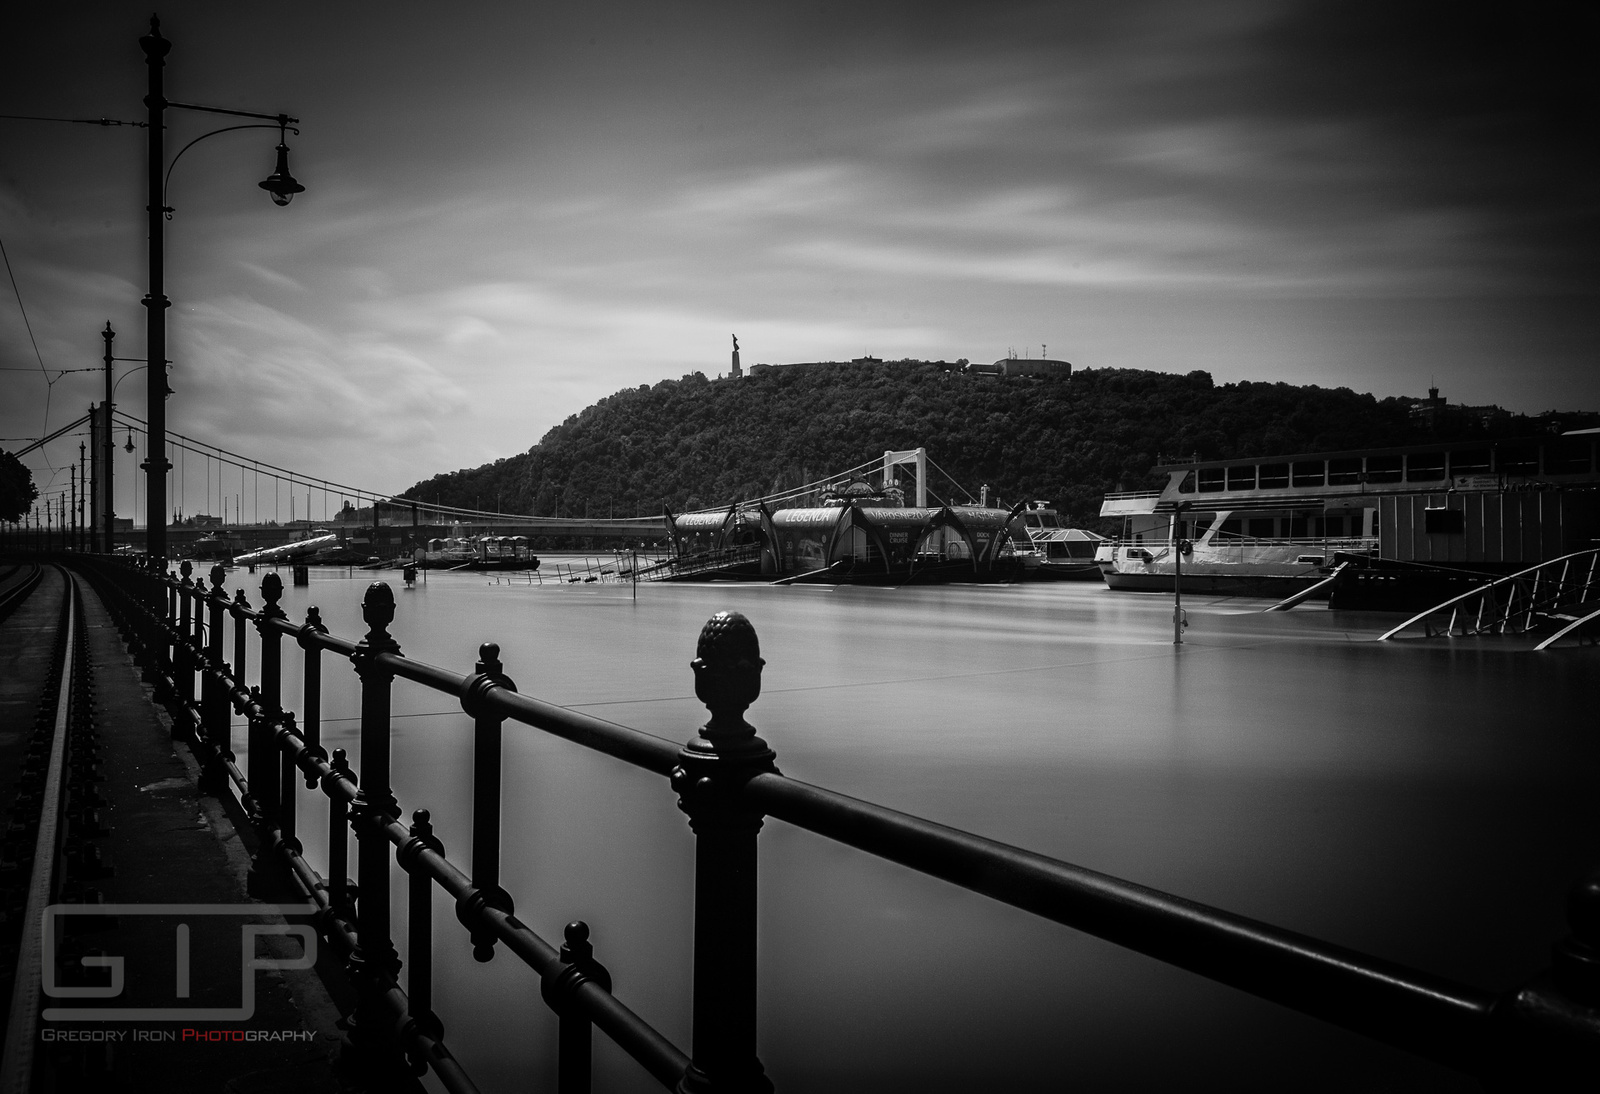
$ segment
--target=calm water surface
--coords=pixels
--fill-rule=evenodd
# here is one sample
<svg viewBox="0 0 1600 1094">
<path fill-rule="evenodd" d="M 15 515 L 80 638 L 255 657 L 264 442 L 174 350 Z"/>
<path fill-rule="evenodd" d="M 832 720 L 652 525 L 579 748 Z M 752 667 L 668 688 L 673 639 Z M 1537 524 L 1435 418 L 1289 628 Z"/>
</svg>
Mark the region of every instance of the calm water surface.
<svg viewBox="0 0 1600 1094">
<path fill-rule="evenodd" d="M 1595 649 L 1529 653 L 1490 643 L 1374 643 L 1391 617 L 1312 610 L 1260 615 L 1261 601 L 1186 599 L 1193 621 L 1184 647 L 1171 646 L 1170 601 L 1080 584 L 890 589 L 646 586 L 530 585 L 482 575 L 436 574 L 403 592 L 392 630 L 407 656 L 468 672 L 480 642 L 493 640 L 522 692 L 682 742 L 704 721 L 689 669 L 699 628 L 715 610 L 738 609 L 754 622 L 766 661 L 762 696 L 748 714 L 789 775 L 1483 987 L 1507 988 L 1545 966 L 1569 884 L 1600 861 Z M 761 834 L 761 1057 L 780 1091 L 1208 1088 L 1330 1090 L 1476 1089 L 1453 1074 L 772 820 Z M 693 840 L 665 780 L 507 723 L 504 881 L 524 921 L 549 940 L 571 919 L 587 920 L 619 997 L 688 1051 Z M 477 966 L 447 900 L 436 902 L 436 998 L 451 1047 L 486 1092 L 554 1086 L 554 1025 L 531 974 L 506 954 Z M 453 860 L 470 862 L 470 722 L 451 700 L 401 680 L 395 686 L 395 791 L 405 810 L 428 807 Z M 360 637 L 359 597 L 373 575 L 328 570 L 283 598 L 292 620 L 316 603 L 334 634 Z M 358 757 L 354 673 L 331 658 L 324 669 L 325 739 Z M 596 1036 L 596 1090 L 656 1090 L 634 1064 Z M 298 651 L 289 645 L 285 705 L 299 708 Z M 314 862 L 323 860 L 316 819 L 303 827 Z M 403 941 L 405 903 L 396 869 L 397 928 Z M 239 574 L 253 602 L 261 577 Z"/>
</svg>

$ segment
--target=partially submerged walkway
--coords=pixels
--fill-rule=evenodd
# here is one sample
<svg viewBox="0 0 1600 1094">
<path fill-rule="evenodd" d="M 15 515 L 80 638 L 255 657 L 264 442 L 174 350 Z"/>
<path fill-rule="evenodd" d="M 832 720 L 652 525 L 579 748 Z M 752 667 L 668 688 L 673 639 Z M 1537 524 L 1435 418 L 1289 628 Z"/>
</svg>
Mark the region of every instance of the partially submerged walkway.
<svg viewBox="0 0 1600 1094">
<path fill-rule="evenodd" d="M 41 1001 L 46 1009 L 68 1004 L 109 1008 L 243 1008 L 241 925 L 283 922 L 245 893 L 249 858 L 238 831 L 217 800 L 197 788 L 198 767 L 184 743 L 173 741 L 165 715 L 154 704 L 104 607 L 86 583 L 82 583 L 99 757 L 99 822 L 109 833 L 97 841 L 111 874 L 83 881 L 107 904 L 197 904 L 239 906 L 240 915 L 152 914 L 71 917 L 59 922 L 97 929 L 68 930 L 60 945 L 72 957 L 94 952 L 125 959 L 125 984 L 114 998 Z M 39 1021 L 37 1069 L 56 1075 L 57 1090 L 316 1093 L 337 1090 L 330 1063 L 336 1044 L 338 1014 L 314 972 L 255 971 L 254 1012 L 247 1018 L 219 1020 L 140 1017 L 129 1020 Z M 47 682 L 66 579 L 48 568 L 43 583 L 0 629 L 0 802 L 10 811 L 38 804 L 15 801 L 15 777 Z M 265 939 L 252 956 L 292 957 L 299 945 L 284 941 L 276 953 Z M 16 952 L 8 948 L 1 976 L 8 1001 Z M 13 870 L 4 877 L 6 890 L 28 883 Z M 3 924 L 8 947 L 16 925 Z M 77 982 L 95 983 L 80 971 Z"/>
</svg>

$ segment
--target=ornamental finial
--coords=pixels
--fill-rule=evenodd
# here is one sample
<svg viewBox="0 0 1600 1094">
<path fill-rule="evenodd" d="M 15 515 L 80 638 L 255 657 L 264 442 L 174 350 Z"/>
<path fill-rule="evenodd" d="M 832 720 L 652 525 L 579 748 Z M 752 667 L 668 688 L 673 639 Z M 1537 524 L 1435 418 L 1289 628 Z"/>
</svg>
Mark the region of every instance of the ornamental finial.
<svg viewBox="0 0 1600 1094">
<path fill-rule="evenodd" d="M 713 715 L 703 733 L 708 741 L 752 736 L 755 731 L 743 721 L 743 713 L 760 694 L 760 678 L 765 661 L 760 655 L 759 640 L 749 620 L 742 613 L 723 611 L 716 614 L 703 626 L 697 645 L 697 655 L 691 666 L 694 670 L 696 695 Z"/>
</svg>

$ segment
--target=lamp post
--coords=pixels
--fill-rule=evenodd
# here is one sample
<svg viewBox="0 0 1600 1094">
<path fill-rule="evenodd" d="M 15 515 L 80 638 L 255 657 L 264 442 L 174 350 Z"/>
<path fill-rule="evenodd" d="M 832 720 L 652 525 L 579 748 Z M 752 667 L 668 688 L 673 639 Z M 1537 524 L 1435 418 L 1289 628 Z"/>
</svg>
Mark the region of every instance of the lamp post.
<svg viewBox="0 0 1600 1094">
<path fill-rule="evenodd" d="M 147 309 L 148 450 L 143 467 L 147 474 L 147 549 L 149 566 L 157 574 L 165 572 L 167 495 L 165 476 L 172 466 L 165 456 L 166 423 L 164 402 L 169 392 L 166 371 L 166 309 L 171 305 L 164 293 L 164 221 L 170 210 L 165 203 L 166 164 L 164 147 L 164 118 L 167 107 L 267 120 L 275 123 L 280 132 L 275 171 L 258 185 L 269 192 L 275 204 L 286 207 L 294 195 L 305 190 L 289 173 L 285 132 L 299 120 L 284 114 L 268 114 L 169 101 L 164 97 L 162 71 L 171 43 L 160 35 L 158 18 L 151 16 L 150 33 L 139 40 L 149 68 L 149 91 L 145 100 L 149 113 L 149 155 L 148 164 L 149 290 L 143 301 Z M 207 136 L 237 128 L 265 128 L 269 126 L 236 126 L 203 135 L 190 145 Z"/>
</svg>

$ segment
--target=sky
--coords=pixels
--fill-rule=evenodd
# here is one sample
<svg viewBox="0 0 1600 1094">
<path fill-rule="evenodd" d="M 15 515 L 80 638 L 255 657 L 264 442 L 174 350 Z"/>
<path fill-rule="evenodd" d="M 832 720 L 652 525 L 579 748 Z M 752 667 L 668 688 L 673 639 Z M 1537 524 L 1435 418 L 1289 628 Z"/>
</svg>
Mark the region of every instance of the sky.
<svg viewBox="0 0 1600 1094">
<path fill-rule="evenodd" d="M 1011 352 L 1068 359 L 1078 368 L 1138 368 L 1419 396 L 1434 383 L 1449 400 L 1525 411 L 1600 409 L 1600 167 L 1596 16 L 1587 5 L 1261 0 L 984 3 L 337 3 L 226 4 L 161 3 L 169 100 L 299 117 L 289 165 L 307 191 L 280 209 L 254 184 L 272 170 L 275 129 L 221 133 L 188 149 L 170 172 L 166 234 L 172 431 L 250 458 L 379 493 L 528 450 L 551 426 L 621 388 L 727 370 L 734 333 L 745 364 L 863 357 L 993 360 Z M 112 324 L 117 356 L 143 359 L 146 316 L 145 129 L 0 119 L 0 449 L 13 451 L 78 417 L 103 394 L 101 329 Z M 147 4 L 62 0 L 9 13 L 0 114 L 145 120 Z M 65 490 L 80 435 L 27 456 L 41 491 Z M 170 110 L 166 155 L 238 118 Z M 212 513 L 199 484 L 202 461 L 189 456 L 175 506 Z M 117 389 L 118 408 L 144 418 L 144 373 Z M 134 461 L 119 450 L 119 516 L 133 510 Z"/>
</svg>

